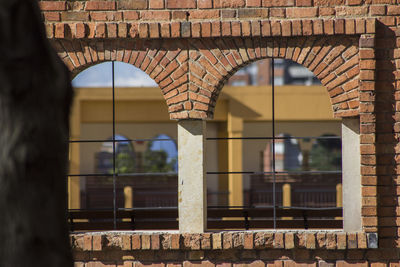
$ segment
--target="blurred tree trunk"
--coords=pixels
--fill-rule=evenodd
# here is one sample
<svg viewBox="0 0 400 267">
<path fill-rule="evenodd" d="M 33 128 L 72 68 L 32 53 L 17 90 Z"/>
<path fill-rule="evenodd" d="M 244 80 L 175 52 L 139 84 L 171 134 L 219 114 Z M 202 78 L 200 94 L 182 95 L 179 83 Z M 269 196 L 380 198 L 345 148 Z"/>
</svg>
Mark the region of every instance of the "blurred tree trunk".
<svg viewBox="0 0 400 267">
<path fill-rule="evenodd" d="M 73 266 L 66 221 L 66 181 L 68 138 L 68 121 L 72 92 L 68 71 L 56 54 L 51 48 L 46 38 L 37 0 L 0 0 L 0 48 L 1 52 L 0 65 L 0 241 L 0 266 L 9 267 L 24 266 L 56 267 Z"/>
</svg>

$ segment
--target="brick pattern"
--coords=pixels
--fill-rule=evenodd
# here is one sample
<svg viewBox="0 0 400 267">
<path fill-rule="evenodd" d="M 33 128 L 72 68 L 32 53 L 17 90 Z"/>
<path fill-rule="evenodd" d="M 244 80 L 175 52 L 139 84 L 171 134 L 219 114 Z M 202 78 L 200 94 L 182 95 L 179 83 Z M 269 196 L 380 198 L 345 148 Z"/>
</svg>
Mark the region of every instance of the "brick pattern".
<svg viewBox="0 0 400 267">
<path fill-rule="evenodd" d="M 324 18 L 310 19 L 280 20 L 258 19 L 250 21 L 242 20 L 232 20 L 214 21 L 206 20 L 208 16 L 205 16 L 203 21 L 198 21 L 162 20 L 167 13 L 146 13 L 148 17 L 153 18 L 153 21 L 147 21 L 136 13 L 131 11 L 124 16 L 130 18 L 123 21 L 121 15 L 102 13 L 96 14 L 92 22 L 87 13 L 78 13 L 76 14 L 68 12 L 64 15 L 53 12 L 45 12 L 44 15 L 47 19 L 46 28 L 48 29 L 47 34 L 48 38 L 65 39 L 90 39 L 100 37 L 97 32 L 98 27 L 104 28 L 104 32 L 101 33 L 103 38 L 137 38 L 146 39 L 171 38 L 189 38 L 230 37 L 237 37 L 241 36 L 256 37 L 282 36 L 286 37 L 295 36 L 339 35 L 340 34 L 352 35 L 357 34 L 374 33 L 375 27 L 375 19 L 371 18 L 322 19 Z M 76 32 L 77 27 L 81 28 L 83 32 Z M 111 15 L 112 20 L 109 19 Z"/>
<path fill-rule="evenodd" d="M 47 35 L 74 75 L 94 63 L 114 59 L 138 66 L 158 82 L 168 103 L 171 119 L 203 119 L 212 117 L 217 97 L 224 82 L 238 69 L 248 63 L 272 55 L 291 59 L 308 67 L 318 76 L 329 92 L 336 117 L 360 115 L 361 129 L 362 212 L 364 231 L 379 233 L 379 247 L 400 247 L 399 171 L 400 161 L 400 89 L 400 0 L 181 0 L 121 0 L 117 1 L 39 1 L 43 14 Z M 285 234 L 283 245 L 287 248 L 294 246 L 295 238 Z M 234 243 L 228 236 L 222 244 L 211 242 L 213 248 Z M 347 249 L 354 248 L 361 238 L 354 242 L 354 236 L 347 236 L 347 240 L 353 240 Z M 250 246 L 253 235 L 245 236 L 244 248 Z M 356 257 L 361 251 L 348 252 L 347 258 Z M 331 265 L 331 263 L 321 261 L 321 265 Z M 337 262 L 341 267 L 349 262 Z M 317 234 L 315 246 L 319 242 Z M 218 236 L 213 236 L 213 240 L 218 240 Z"/>
<path fill-rule="evenodd" d="M 369 235 L 364 233 L 325 232 L 297 231 L 290 232 L 250 231 L 243 232 L 235 231 L 233 232 L 207 233 L 203 234 L 153 233 L 126 232 L 122 233 L 98 233 L 72 234 L 70 238 L 75 260 L 75 266 L 193 266 L 306 266 L 363 266 L 387 266 L 398 267 L 400 258 L 397 249 L 369 249 Z"/>
<path fill-rule="evenodd" d="M 217 39 L 195 39 L 186 41 L 182 43 L 169 40 L 158 41 L 142 40 L 121 40 L 116 41 L 107 39 L 102 41 L 73 39 L 74 40 L 57 40 L 52 43 L 66 64 L 73 73 L 78 73 L 83 69 L 95 63 L 110 60 L 122 61 L 136 66 L 145 72 L 158 83 L 162 91 L 169 109 L 171 119 L 197 119 L 212 118 L 217 98 L 224 84 L 237 70 L 250 63 L 268 57 L 284 58 L 292 60 L 305 66 L 316 75 L 327 89 L 330 96 L 334 113 L 337 117 L 354 116 L 358 115 L 359 100 L 358 87 L 359 63 L 357 38 L 351 38 L 343 37 L 339 43 L 332 37 L 299 37 L 295 38 L 255 38 L 251 39 L 231 38 L 223 40 Z M 105 31 L 102 27 L 96 31 Z M 81 30 L 76 28 L 77 32 Z"/>
<path fill-rule="evenodd" d="M 226 20 L 234 20 L 238 21 L 259 19 L 261 17 L 273 19 L 300 19 L 317 18 L 338 19 L 338 31 L 343 30 L 343 23 L 342 18 L 360 18 L 365 17 L 388 16 L 396 18 L 400 13 L 399 2 L 395 0 L 312 0 L 237 0 L 230 1 L 224 0 L 187 0 L 183 1 L 173 0 L 123 0 L 119 1 L 39 1 L 46 22 L 66 20 L 76 22 L 84 18 L 88 21 L 132 21 L 140 19 L 142 21 L 164 21 L 179 20 L 190 21 L 213 20 L 217 21 Z M 57 13 L 60 19 L 49 19 L 47 13 Z M 357 25 L 354 29 L 359 30 L 363 26 Z"/>
<path fill-rule="evenodd" d="M 161 41 L 139 40 L 120 40 L 117 42 L 110 40 L 100 40 L 87 41 L 76 39 L 72 40 L 56 40 L 51 43 L 74 76 L 87 67 L 100 62 L 115 60 L 131 64 L 142 70 L 158 83 L 169 106 L 169 111 L 173 112 L 176 107 L 176 103 L 188 100 L 188 53 L 182 43 L 169 40 Z"/>
<path fill-rule="evenodd" d="M 232 231 L 234 232 L 226 231 L 225 232 L 196 234 L 185 234 L 162 232 L 148 233 L 134 232 L 128 233 L 120 232 L 73 234 L 70 235 L 71 246 L 75 252 L 116 250 L 127 251 L 145 250 L 156 251 L 201 251 L 224 250 L 264 250 L 269 249 L 282 250 L 280 249 L 291 250 L 302 249 L 313 250 L 328 249 L 333 251 L 367 249 L 374 249 L 369 247 L 369 233 L 349 233 L 334 231 L 323 231 L 319 232 L 307 231 L 292 231 L 288 232 L 270 231 Z"/>
<path fill-rule="evenodd" d="M 354 116 L 358 115 L 358 79 L 359 69 L 358 48 L 357 39 L 343 37 L 338 43 L 335 38 L 327 37 L 322 38 L 314 37 L 298 38 L 254 38 L 250 39 L 232 38 L 222 40 L 218 39 L 196 39 L 190 42 L 189 63 L 190 77 L 189 96 L 195 110 L 206 112 L 205 116 L 212 117 L 218 94 L 229 77 L 242 67 L 252 62 L 269 57 L 284 58 L 292 60 L 306 67 L 316 75 L 327 89 L 330 96 L 334 112 L 337 117 Z M 188 111 L 182 111 L 179 115 L 171 114 L 172 118 L 180 117 L 182 113 Z M 176 112 L 181 111 L 176 108 Z M 189 118 L 194 118 L 189 114 Z"/>
<path fill-rule="evenodd" d="M 359 41 L 360 49 L 360 60 L 359 64 L 360 68 L 360 127 L 361 149 L 361 161 L 362 197 L 362 209 L 363 223 L 365 231 L 377 232 L 378 220 L 376 211 L 377 209 L 377 202 L 376 185 L 368 183 L 376 176 L 376 167 L 372 163 L 376 163 L 375 147 L 376 131 L 376 117 L 374 109 L 375 103 L 375 82 L 376 78 L 375 41 L 375 35 L 362 35 Z"/>
</svg>

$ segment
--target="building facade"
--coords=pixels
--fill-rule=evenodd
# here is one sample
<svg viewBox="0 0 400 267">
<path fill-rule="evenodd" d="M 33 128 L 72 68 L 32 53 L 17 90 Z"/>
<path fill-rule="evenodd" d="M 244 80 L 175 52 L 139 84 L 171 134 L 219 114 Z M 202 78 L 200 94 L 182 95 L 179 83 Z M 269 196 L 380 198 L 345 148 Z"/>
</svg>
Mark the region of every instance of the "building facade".
<svg viewBox="0 0 400 267">
<path fill-rule="evenodd" d="M 261 0 L 184 0 L 128 0 L 121 1 L 40 1 L 48 36 L 55 49 L 74 75 L 91 65 L 108 60 L 116 60 L 132 64 L 144 71 L 157 82 L 168 107 L 169 117 L 178 121 L 178 142 L 185 140 L 194 145 L 180 150 L 179 179 L 194 181 L 181 189 L 183 206 L 179 220 L 181 233 L 117 233 L 71 234 L 77 265 L 98 266 L 182 265 L 230 265 L 251 264 L 255 266 L 303 264 L 320 265 L 399 265 L 398 182 L 398 136 L 399 42 L 399 2 L 395 0 Z M 204 233 L 204 173 L 204 122 L 217 116 L 217 100 L 226 81 L 238 70 L 250 63 L 268 57 L 290 59 L 306 67 L 315 74 L 328 93 L 334 117 L 341 119 L 350 142 L 343 142 L 344 155 L 343 182 L 344 223 L 353 224 L 342 231 L 265 231 Z M 241 118 L 231 113 L 232 138 L 241 129 L 236 126 Z M 233 180 L 227 184 L 233 192 L 241 185 Z M 191 202 L 188 194 L 198 191 L 197 201 Z M 228 159 L 228 166 L 239 166 L 235 159 Z M 77 125 L 72 124 L 73 129 L 80 129 Z M 80 133 L 71 131 L 72 137 Z M 203 156 L 196 158 L 193 153 Z M 70 187 L 77 186 L 72 181 Z"/>
</svg>

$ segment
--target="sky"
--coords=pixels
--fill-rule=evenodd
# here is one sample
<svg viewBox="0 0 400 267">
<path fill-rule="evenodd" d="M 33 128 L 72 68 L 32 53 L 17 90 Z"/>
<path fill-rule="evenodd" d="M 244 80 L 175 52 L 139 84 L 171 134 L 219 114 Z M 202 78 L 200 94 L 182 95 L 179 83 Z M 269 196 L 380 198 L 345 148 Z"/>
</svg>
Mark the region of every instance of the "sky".
<svg viewBox="0 0 400 267">
<path fill-rule="evenodd" d="M 106 62 L 104 63 L 98 64 L 87 69 L 79 74 L 73 79 L 72 84 L 75 87 L 110 87 L 112 84 L 112 62 Z M 145 73 L 139 69 L 129 64 L 120 62 L 115 62 L 115 87 L 157 87 L 158 85 Z"/>
</svg>

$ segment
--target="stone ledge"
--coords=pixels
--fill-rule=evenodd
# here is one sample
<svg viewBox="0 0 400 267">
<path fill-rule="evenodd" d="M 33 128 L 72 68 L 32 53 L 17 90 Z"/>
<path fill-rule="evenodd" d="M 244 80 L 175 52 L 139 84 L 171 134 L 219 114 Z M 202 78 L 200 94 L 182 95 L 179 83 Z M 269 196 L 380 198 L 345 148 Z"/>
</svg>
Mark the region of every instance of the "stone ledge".
<svg viewBox="0 0 400 267">
<path fill-rule="evenodd" d="M 109 232 L 71 233 L 70 240 L 73 251 L 90 251 L 119 250 L 124 251 L 147 250 L 185 250 L 189 251 L 210 250 L 252 250 L 275 249 L 307 249 L 312 250 L 319 249 L 336 250 L 359 249 L 366 249 L 377 248 L 377 233 L 348 233 L 336 231 L 227 231 L 215 233 L 191 234 L 180 234 L 176 232 L 114 232 Z"/>
</svg>

